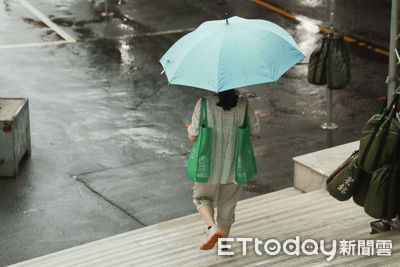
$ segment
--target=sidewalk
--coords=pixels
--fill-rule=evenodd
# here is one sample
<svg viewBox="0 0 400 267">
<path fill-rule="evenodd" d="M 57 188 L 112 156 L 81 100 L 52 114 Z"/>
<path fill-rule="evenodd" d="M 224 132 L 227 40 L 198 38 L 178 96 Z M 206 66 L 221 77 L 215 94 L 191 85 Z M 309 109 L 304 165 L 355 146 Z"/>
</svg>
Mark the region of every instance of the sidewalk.
<svg viewBox="0 0 400 267">
<path fill-rule="evenodd" d="M 147 227 L 78 246 L 13 265 L 11 267 L 74 266 L 99 266 L 103 267 L 126 266 L 273 266 L 391 266 L 399 262 L 400 235 L 398 230 L 371 235 L 369 224 L 372 218 L 365 214 L 362 208 L 356 205 L 353 201 L 339 202 L 331 197 L 326 190 L 321 190 L 305 193 L 293 188 L 289 188 L 238 202 L 236 215 L 238 220 L 234 225 L 227 244 L 232 247 L 233 257 L 217 257 L 217 243 L 212 250 L 200 250 L 199 245 L 204 237 L 204 226 L 197 213 L 167 221 Z"/>
</svg>

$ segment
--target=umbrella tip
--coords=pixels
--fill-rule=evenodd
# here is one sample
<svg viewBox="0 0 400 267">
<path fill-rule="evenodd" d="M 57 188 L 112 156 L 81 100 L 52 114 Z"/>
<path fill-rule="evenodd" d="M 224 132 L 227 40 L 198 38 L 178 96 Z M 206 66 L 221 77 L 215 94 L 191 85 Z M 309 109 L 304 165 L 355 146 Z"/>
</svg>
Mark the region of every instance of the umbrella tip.
<svg viewBox="0 0 400 267">
<path fill-rule="evenodd" d="M 229 24 L 228 19 L 228 15 L 229 15 L 226 11 L 225 16 L 226 24 Z"/>
</svg>

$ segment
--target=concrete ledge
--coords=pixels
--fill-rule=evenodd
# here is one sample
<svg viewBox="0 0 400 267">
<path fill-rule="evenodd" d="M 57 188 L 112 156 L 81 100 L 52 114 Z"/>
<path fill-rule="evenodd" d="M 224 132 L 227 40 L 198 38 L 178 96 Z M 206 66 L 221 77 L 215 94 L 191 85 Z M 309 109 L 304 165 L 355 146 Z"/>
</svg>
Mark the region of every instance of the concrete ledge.
<svg viewBox="0 0 400 267">
<path fill-rule="evenodd" d="M 359 141 L 346 144 L 326 149 L 303 155 L 293 158 L 294 164 L 294 187 L 304 192 L 308 192 L 320 189 L 327 189 L 325 184 L 328 177 L 338 166 L 356 150 L 359 148 Z"/>
</svg>

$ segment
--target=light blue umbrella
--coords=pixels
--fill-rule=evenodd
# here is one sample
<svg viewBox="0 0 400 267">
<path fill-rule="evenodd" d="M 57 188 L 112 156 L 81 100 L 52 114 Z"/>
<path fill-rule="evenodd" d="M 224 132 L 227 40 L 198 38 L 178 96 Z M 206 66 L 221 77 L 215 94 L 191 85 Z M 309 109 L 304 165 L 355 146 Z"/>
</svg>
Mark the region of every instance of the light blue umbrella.
<svg viewBox="0 0 400 267">
<path fill-rule="evenodd" d="M 254 84 L 273 82 L 277 80 L 287 71 L 304 57 L 290 33 L 274 23 L 265 20 L 255 19 L 246 19 L 237 16 L 227 19 L 204 22 L 194 31 L 182 37 L 168 50 L 160 60 L 170 84 L 176 84 L 196 87 L 217 92 Z"/>
</svg>

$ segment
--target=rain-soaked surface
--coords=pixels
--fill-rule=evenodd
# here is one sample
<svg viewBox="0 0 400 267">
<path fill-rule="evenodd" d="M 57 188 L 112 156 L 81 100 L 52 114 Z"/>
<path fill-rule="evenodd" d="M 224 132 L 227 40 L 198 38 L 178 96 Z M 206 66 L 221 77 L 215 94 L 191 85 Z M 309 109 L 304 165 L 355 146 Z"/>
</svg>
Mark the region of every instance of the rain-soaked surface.
<svg viewBox="0 0 400 267">
<path fill-rule="evenodd" d="M 45 23 L 41 21 L 17 0 L 4 0 L 0 8 L 0 19 L 1 23 L 0 34 L 0 45 L 10 45 L 20 43 L 30 43 L 46 41 L 55 41 L 59 39 L 58 35 L 53 30 L 48 28 Z"/>
<path fill-rule="evenodd" d="M 296 15 L 299 21 L 295 21 L 252 1 L 228 0 L 226 5 L 217 5 L 216 1 L 174 0 L 167 1 L 123 0 L 109 1 L 109 8 L 115 15 L 109 18 L 101 17 L 105 2 L 84 0 L 29 0 L 28 3 L 77 41 L 58 45 L 44 44 L 62 39 L 58 30 L 45 24 L 24 5 L 25 0 L 3 0 L 0 4 L 0 81 L 0 97 L 28 97 L 30 102 L 32 157 L 22 163 L 20 175 L 15 179 L 0 179 L 0 266 L 13 263 L 195 212 L 191 198 L 192 182 L 185 177 L 185 160 L 192 144 L 187 139 L 186 124 L 190 122 L 194 104 L 207 91 L 181 86 L 169 86 L 158 60 L 176 40 L 204 21 L 223 18 L 225 12 L 243 17 L 267 19 L 280 25 L 292 33 L 307 58 L 287 72 L 278 82 L 243 88 L 239 91 L 247 94 L 260 119 L 262 128 L 259 139 L 253 141 L 260 173 L 246 186 L 245 198 L 293 186 L 293 157 L 332 146 L 358 140 L 362 127 L 371 115 L 380 111 L 385 102 L 376 100 L 386 94 L 387 57 L 357 43 L 348 43 L 352 64 L 352 81 L 346 89 L 334 92 L 334 120 L 340 127 L 333 132 L 322 131 L 319 126 L 326 120 L 326 87 L 308 85 L 306 80 L 308 56 L 319 43 L 322 35 L 314 24 L 328 26 L 328 1 L 266 1 Z M 337 27 L 347 35 L 376 47 L 388 50 L 390 1 L 338 1 Z M 30 44 L 22 47 L 12 45 Z"/>
</svg>

